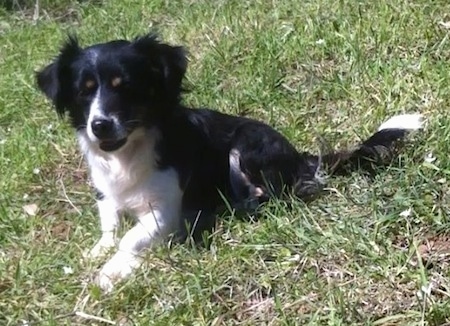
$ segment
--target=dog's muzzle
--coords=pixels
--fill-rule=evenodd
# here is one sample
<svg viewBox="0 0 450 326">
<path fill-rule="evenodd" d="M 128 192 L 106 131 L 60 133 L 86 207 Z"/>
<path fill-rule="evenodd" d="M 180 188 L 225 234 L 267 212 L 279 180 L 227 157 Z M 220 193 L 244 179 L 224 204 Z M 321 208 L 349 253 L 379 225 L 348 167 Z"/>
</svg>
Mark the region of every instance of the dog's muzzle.
<svg viewBox="0 0 450 326">
<path fill-rule="evenodd" d="M 124 145 L 127 141 L 127 134 L 125 130 L 119 126 L 111 119 L 103 118 L 92 120 L 91 125 L 92 132 L 99 141 L 99 148 L 106 152 L 109 152 L 117 150 Z"/>
</svg>

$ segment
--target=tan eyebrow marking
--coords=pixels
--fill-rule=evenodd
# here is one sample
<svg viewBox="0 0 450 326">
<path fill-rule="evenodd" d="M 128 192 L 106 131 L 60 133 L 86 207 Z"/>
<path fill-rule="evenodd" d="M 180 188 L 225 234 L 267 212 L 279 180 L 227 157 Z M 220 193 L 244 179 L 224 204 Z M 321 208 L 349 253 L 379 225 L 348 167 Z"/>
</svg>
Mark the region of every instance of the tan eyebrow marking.
<svg viewBox="0 0 450 326">
<path fill-rule="evenodd" d="M 89 79 L 85 81 L 85 87 L 88 89 L 93 89 L 91 88 L 95 87 L 96 83 L 94 80 L 90 79 Z"/>
<path fill-rule="evenodd" d="M 118 77 L 114 77 L 111 81 L 111 86 L 115 88 L 116 87 L 120 86 L 122 82 L 122 78 L 117 76 Z"/>
</svg>

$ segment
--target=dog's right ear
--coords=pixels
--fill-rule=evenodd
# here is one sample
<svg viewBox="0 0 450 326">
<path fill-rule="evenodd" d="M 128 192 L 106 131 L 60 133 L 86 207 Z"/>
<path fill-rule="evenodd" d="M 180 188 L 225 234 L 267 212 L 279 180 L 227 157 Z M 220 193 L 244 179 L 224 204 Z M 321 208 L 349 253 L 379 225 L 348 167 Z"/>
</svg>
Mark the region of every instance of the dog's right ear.
<svg viewBox="0 0 450 326">
<path fill-rule="evenodd" d="M 67 98 L 70 93 L 70 80 L 71 76 L 70 65 L 73 60 L 81 51 L 75 36 L 70 36 L 62 48 L 58 57 L 50 64 L 40 71 L 36 72 L 36 79 L 38 87 L 55 106 L 59 115 L 63 115 L 65 111 L 68 98 Z"/>
<path fill-rule="evenodd" d="M 47 66 L 43 70 L 36 72 L 36 79 L 38 87 L 53 103 L 55 103 L 59 89 L 58 66 L 58 59 L 54 61 L 54 62 Z"/>
<path fill-rule="evenodd" d="M 171 98 L 178 99 L 183 90 L 182 83 L 187 67 L 188 62 L 185 49 L 179 46 L 173 46 L 161 42 L 156 33 L 151 33 L 137 38 L 130 44 L 138 51 L 146 56 L 153 69 L 158 72 L 161 77 L 161 84 L 165 93 L 166 99 Z"/>
</svg>

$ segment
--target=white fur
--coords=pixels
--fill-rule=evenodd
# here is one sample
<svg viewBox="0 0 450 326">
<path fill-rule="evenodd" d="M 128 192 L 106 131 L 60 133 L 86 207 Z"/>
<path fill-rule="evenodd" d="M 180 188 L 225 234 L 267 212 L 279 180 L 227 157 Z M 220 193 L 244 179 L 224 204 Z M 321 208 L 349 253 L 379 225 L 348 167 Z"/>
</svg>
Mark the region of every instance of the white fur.
<svg viewBox="0 0 450 326">
<path fill-rule="evenodd" d="M 423 116 L 420 114 L 404 114 L 398 115 L 392 117 L 383 123 L 381 125 L 378 130 L 379 131 L 387 129 L 395 129 L 414 130 L 418 130 L 423 128 Z"/>
<path fill-rule="evenodd" d="M 111 153 L 101 151 L 96 143 L 92 142 L 86 131 L 79 131 L 78 138 L 81 148 L 85 155 L 90 168 L 91 175 L 94 185 L 105 197 L 98 202 L 102 231 L 102 236 L 98 243 L 93 247 L 88 256 L 94 258 L 103 254 L 115 244 L 115 233 L 119 223 L 119 213 L 124 210 L 129 211 L 137 217 L 138 221 L 136 225 L 124 235 L 119 244 L 119 250 L 102 268 L 98 277 L 98 283 L 102 289 L 108 292 L 112 290 L 114 282 L 127 277 L 140 263 L 139 255 L 142 250 L 161 240 L 166 238 L 180 227 L 180 221 L 182 194 L 179 184 L 177 172 L 173 169 L 159 170 L 156 166 L 156 160 L 154 148 L 158 133 L 152 130 L 137 129 L 130 135 L 126 144 L 118 150 Z"/>
<path fill-rule="evenodd" d="M 101 226 L 102 235 L 100 239 L 97 243 L 85 256 L 86 258 L 90 258 L 94 259 L 105 255 L 109 250 L 115 246 L 115 235 L 117 228 L 119 225 L 119 216 L 115 201 L 107 198 L 103 198 L 105 199 L 97 201 L 98 208 Z"/>
<path fill-rule="evenodd" d="M 97 141 L 97 137 L 94 134 L 91 127 L 92 125 L 92 121 L 95 119 L 101 118 L 105 118 L 105 115 L 103 111 L 102 112 L 102 107 L 100 93 L 100 89 L 99 89 L 96 94 L 94 99 L 91 104 L 89 110 L 89 115 L 86 128 L 89 139 L 94 142 Z"/>
</svg>

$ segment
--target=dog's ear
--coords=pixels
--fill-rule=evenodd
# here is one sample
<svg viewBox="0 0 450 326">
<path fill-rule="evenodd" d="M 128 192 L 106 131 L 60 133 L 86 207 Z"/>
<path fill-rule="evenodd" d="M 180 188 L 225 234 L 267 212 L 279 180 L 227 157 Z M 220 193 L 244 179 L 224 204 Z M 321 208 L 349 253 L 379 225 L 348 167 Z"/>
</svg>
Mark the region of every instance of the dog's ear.
<svg viewBox="0 0 450 326">
<path fill-rule="evenodd" d="M 35 76 L 38 88 L 50 99 L 55 106 L 59 115 L 63 115 L 66 108 L 67 96 L 70 92 L 70 81 L 71 75 L 70 68 L 70 64 L 75 57 L 81 50 L 75 36 L 70 36 L 60 51 L 60 53 L 56 59 L 50 64 L 40 71 L 36 72 Z"/>
<path fill-rule="evenodd" d="M 182 81 L 186 72 L 188 62 L 185 49 L 179 46 L 173 46 L 166 44 L 160 42 L 157 35 L 153 33 L 141 37 L 137 37 L 132 43 L 132 46 L 139 52 L 143 54 L 148 58 L 153 69 L 156 69 L 161 75 L 164 81 L 166 91 L 172 95 L 178 97 L 182 90 Z"/>
<path fill-rule="evenodd" d="M 55 61 L 40 71 L 36 72 L 36 79 L 38 88 L 53 102 L 57 101 L 56 100 L 59 89 L 58 68 L 58 60 Z"/>
</svg>

